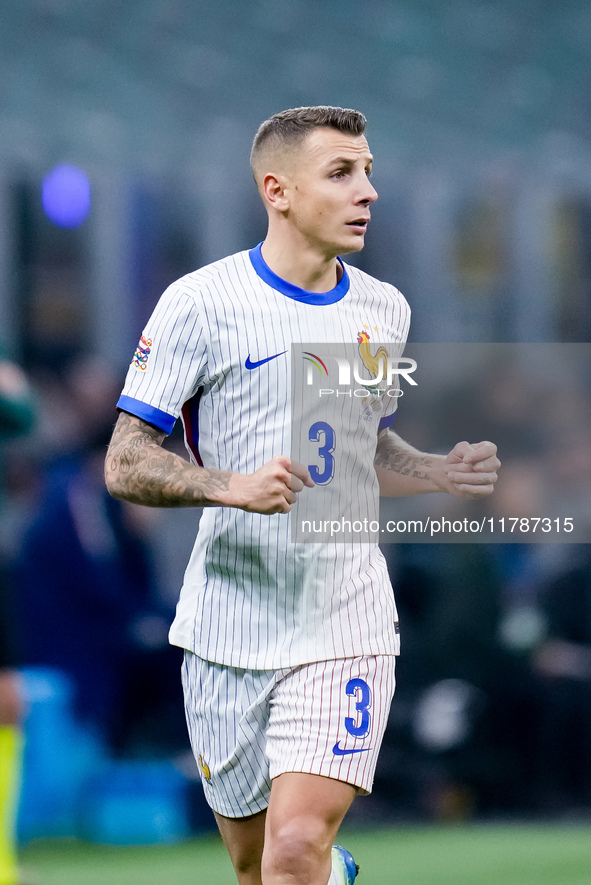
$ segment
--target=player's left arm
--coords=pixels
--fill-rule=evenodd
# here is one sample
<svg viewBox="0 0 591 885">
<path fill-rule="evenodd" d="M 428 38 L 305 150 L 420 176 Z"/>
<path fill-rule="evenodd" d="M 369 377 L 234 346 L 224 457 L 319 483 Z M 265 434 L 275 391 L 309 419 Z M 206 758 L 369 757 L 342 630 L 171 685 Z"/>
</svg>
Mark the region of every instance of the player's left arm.
<svg viewBox="0 0 591 885">
<path fill-rule="evenodd" d="M 492 494 L 500 463 L 496 455 L 496 445 L 487 441 L 471 444 L 465 441 L 457 443 L 447 456 L 420 452 L 390 430 L 384 430 L 379 433 L 374 464 L 382 496 L 396 497 L 434 492 L 446 492 L 462 498 L 477 499 Z"/>
</svg>

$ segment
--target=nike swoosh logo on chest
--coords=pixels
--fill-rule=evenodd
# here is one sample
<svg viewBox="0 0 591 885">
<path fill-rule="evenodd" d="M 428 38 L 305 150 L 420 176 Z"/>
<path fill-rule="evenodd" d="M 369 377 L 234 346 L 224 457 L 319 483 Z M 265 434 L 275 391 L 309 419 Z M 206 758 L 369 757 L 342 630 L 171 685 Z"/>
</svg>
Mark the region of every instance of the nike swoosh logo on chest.
<svg viewBox="0 0 591 885">
<path fill-rule="evenodd" d="M 286 353 L 287 351 L 282 352 L 278 353 L 257 361 L 252 361 L 249 354 L 245 362 L 245 366 L 247 370 L 252 370 L 261 366 L 268 362 L 273 360 Z"/>
</svg>

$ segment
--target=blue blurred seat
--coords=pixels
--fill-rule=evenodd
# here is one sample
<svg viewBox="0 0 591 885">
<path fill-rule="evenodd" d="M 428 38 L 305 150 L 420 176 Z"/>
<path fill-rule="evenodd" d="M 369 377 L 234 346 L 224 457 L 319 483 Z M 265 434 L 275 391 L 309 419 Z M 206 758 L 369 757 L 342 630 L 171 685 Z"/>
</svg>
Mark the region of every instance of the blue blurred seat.
<svg viewBox="0 0 591 885">
<path fill-rule="evenodd" d="M 174 843 L 190 835 L 188 811 L 187 782 L 181 773 L 168 761 L 112 761 L 105 764 L 91 781 L 82 814 L 82 835 L 91 841 L 117 845 L 133 845 L 167 843 Z"/>
<path fill-rule="evenodd" d="M 60 671 L 48 668 L 32 668 L 21 671 L 24 698 L 27 712 L 24 726 L 25 742 L 22 785 L 18 821 L 18 833 L 21 841 L 48 836 L 74 836 L 78 834 L 80 806 L 89 778 L 105 758 L 105 750 L 98 738 L 75 720 L 72 711 L 73 687 L 68 677 Z"/>
</svg>

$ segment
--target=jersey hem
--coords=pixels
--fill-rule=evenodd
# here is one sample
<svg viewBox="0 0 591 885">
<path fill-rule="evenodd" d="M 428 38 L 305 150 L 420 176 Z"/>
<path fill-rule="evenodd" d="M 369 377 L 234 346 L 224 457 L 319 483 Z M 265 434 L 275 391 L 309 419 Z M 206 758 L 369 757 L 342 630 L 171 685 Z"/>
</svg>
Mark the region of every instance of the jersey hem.
<svg viewBox="0 0 591 885">
<path fill-rule="evenodd" d="M 290 669 L 322 661 L 350 659 L 362 656 L 400 656 L 400 642 L 397 634 L 394 643 L 394 651 L 391 646 L 387 648 L 382 645 L 347 650 L 343 649 L 329 653 L 320 650 L 313 655 L 305 655 L 296 658 L 288 657 L 287 659 L 277 658 L 262 661 L 258 658 L 248 657 L 231 657 L 210 655 L 207 651 L 200 649 L 188 636 L 178 633 L 171 628 L 169 635 L 169 643 L 195 655 L 203 660 L 223 666 L 247 670 L 265 670 L 274 671 L 282 669 Z"/>
</svg>

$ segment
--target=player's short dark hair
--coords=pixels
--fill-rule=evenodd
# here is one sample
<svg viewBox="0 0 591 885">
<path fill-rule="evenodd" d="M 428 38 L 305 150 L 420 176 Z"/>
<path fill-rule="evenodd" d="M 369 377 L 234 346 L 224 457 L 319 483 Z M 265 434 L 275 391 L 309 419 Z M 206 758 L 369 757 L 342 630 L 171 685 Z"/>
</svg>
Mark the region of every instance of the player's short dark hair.
<svg viewBox="0 0 591 885">
<path fill-rule="evenodd" d="M 251 152 L 251 164 L 254 173 L 257 158 L 264 147 L 271 146 L 277 147 L 289 145 L 293 146 L 304 140 L 311 131 L 319 127 L 329 127 L 350 135 L 357 136 L 365 133 L 367 121 L 364 115 L 355 110 L 329 106 L 316 106 L 288 109 L 275 114 L 261 124 L 255 136 Z"/>
</svg>

